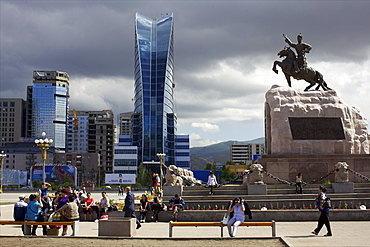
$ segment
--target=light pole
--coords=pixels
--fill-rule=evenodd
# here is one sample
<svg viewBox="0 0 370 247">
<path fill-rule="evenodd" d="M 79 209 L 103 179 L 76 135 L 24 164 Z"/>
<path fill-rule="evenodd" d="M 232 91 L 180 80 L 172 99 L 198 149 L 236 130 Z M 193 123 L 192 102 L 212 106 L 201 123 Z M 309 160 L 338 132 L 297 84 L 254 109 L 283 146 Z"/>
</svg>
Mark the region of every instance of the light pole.
<svg viewBox="0 0 370 247">
<path fill-rule="evenodd" d="M 162 170 L 163 158 L 167 155 L 164 153 L 157 153 L 156 155 L 159 157 L 160 161 L 160 190 L 163 191 L 162 184 L 163 184 L 162 180 L 163 178 L 162 174 Z"/>
<path fill-rule="evenodd" d="M 46 156 L 46 152 L 48 148 L 53 142 L 53 140 L 51 139 L 45 138 L 46 134 L 47 133 L 43 132 L 42 133 L 43 138 L 37 139 L 35 140 L 35 144 L 39 147 L 41 148 L 42 154 L 43 165 L 42 174 L 42 182 L 45 183 L 46 177 L 45 170 Z"/>
<path fill-rule="evenodd" d="M 1 151 L 0 154 L 0 166 L 1 164 L 0 170 L 1 174 L 0 175 L 0 183 L 1 181 L 0 188 L 0 193 L 2 193 L 3 181 L 3 171 L 4 159 L 7 155 L 3 152 L 5 151 Z"/>
</svg>

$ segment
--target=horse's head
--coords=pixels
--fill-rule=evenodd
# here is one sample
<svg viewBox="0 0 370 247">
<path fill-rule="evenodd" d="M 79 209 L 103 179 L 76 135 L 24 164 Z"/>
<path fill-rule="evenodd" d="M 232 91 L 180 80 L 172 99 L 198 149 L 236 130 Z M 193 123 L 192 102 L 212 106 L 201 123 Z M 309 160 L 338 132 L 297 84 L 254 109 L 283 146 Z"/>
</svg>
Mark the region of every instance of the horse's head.
<svg viewBox="0 0 370 247">
<path fill-rule="evenodd" d="M 294 52 L 289 48 L 291 47 L 284 47 L 284 49 L 282 50 L 277 54 L 280 58 L 288 56 L 291 52 L 292 53 L 294 54 Z"/>
</svg>

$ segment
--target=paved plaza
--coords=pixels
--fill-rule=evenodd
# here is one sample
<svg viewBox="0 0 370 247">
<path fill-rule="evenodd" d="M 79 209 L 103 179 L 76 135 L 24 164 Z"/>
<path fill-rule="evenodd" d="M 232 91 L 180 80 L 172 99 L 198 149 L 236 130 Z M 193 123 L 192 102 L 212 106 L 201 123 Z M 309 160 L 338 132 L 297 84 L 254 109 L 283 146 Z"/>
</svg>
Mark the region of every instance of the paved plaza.
<svg viewBox="0 0 370 247">
<path fill-rule="evenodd" d="M 309 233 L 316 227 L 316 222 L 312 221 L 304 222 L 276 222 L 277 237 L 281 237 L 289 246 L 370 246 L 370 219 L 367 221 L 359 221 L 355 222 L 351 221 L 337 221 L 331 222 L 333 234 L 333 237 L 323 237 L 326 232 L 325 226 L 319 236 L 315 236 Z M 220 237 L 220 231 L 219 227 L 175 227 L 173 230 L 173 239 L 189 239 L 189 246 L 193 246 L 192 243 L 198 246 L 192 239 L 216 239 Z M 169 229 L 169 225 L 166 221 L 157 223 L 151 222 L 149 223 L 143 223 L 143 225 L 137 232 L 133 239 L 157 238 L 160 239 L 168 239 Z M 244 239 L 248 242 L 248 238 L 267 238 L 271 237 L 271 227 L 239 227 L 236 239 Z M 91 239 L 98 237 L 98 223 L 90 222 L 80 222 L 78 236 Z M 21 230 L 19 226 L 0 226 L 0 236 L 22 236 Z M 13 209 L 13 205 L 2 205 L 0 208 L 1 213 L 0 220 L 12 220 Z M 15 202 L 19 193 L 5 193 L 0 196 L 0 202 L 11 201 Z M 110 198 L 118 198 L 117 193 L 111 192 Z M 100 198 L 100 192 L 95 192 L 92 197 Z M 42 230 L 40 226 L 38 230 L 38 235 L 41 235 Z M 224 232 L 227 231 L 225 226 Z M 69 228 L 69 234 L 71 233 Z"/>
</svg>

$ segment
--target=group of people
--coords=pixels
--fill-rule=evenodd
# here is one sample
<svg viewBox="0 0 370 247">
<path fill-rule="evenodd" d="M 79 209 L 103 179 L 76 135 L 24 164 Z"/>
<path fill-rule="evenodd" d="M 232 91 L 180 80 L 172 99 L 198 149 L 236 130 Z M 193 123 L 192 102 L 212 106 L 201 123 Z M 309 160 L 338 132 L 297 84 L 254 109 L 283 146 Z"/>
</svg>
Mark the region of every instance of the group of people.
<svg viewBox="0 0 370 247">
<path fill-rule="evenodd" d="M 94 200 L 89 192 L 86 193 L 84 187 L 79 191 L 74 190 L 71 188 L 64 188 L 56 192 L 54 197 L 49 194 L 51 186 L 47 183 L 42 183 L 38 192 L 34 194 L 30 194 L 28 198 L 24 194 L 19 196 L 19 201 L 14 204 L 14 211 L 13 216 L 15 221 L 25 221 L 23 220 L 41 222 L 52 221 L 53 216 L 56 212 L 61 214 L 60 221 L 67 222 L 80 220 L 80 211 L 82 210 L 84 214 L 84 218 L 86 221 L 86 215 L 89 214 L 92 221 L 92 212 L 96 211 L 98 218 L 102 215 L 107 213 L 108 207 L 110 206 L 108 197 L 107 197 L 106 192 L 102 192 L 102 198 L 100 201 L 99 206 L 96 205 Z M 25 231 L 24 226 L 21 227 L 24 234 L 29 233 L 36 236 L 37 225 L 35 225 L 29 230 Z M 43 235 L 47 235 L 47 225 L 42 225 Z M 65 224 L 62 234 L 63 236 L 67 234 L 67 227 Z M 74 233 L 74 229 L 72 225 L 72 230 Z"/>
<path fill-rule="evenodd" d="M 49 194 L 50 184 L 43 182 L 40 188 L 38 194 L 31 194 L 27 199 L 25 195 L 19 195 L 19 201 L 14 204 L 14 221 L 37 221 L 42 222 L 47 221 L 53 212 L 57 212 L 61 213 L 61 221 L 67 222 L 70 221 L 76 221 L 80 219 L 79 210 L 82 207 L 84 214 L 85 221 L 88 213 L 92 221 L 92 212 L 96 211 L 98 217 L 106 213 L 110 204 L 106 192 L 102 192 L 102 197 L 99 206 L 95 205 L 95 200 L 91 197 L 91 193 L 87 192 L 83 189 L 78 191 L 63 189 L 55 193 L 54 200 Z M 126 196 L 123 211 L 125 211 L 124 217 L 136 218 L 137 229 L 141 228 L 141 223 L 145 222 L 149 210 L 153 211 L 151 218 L 158 223 L 158 215 L 161 210 L 173 210 L 172 216 L 174 221 L 177 221 L 178 213 L 185 208 L 185 201 L 177 194 L 169 200 L 168 208 L 163 202 L 160 192 L 157 192 L 152 203 L 149 203 L 147 196 L 143 193 L 140 202 L 140 216 L 138 220 L 135 213 L 135 197 L 130 187 L 125 187 Z M 229 219 L 227 223 L 228 230 L 230 237 L 235 237 L 238 226 L 244 222 L 246 215 L 252 220 L 252 213 L 246 201 L 239 197 L 230 201 L 226 211 L 229 213 Z M 311 232 L 315 235 L 318 235 L 324 224 L 328 230 L 325 236 L 332 236 L 329 218 L 329 213 L 330 207 L 325 206 L 328 199 L 325 187 L 320 186 L 316 201 L 320 214 L 317 227 Z M 37 225 L 34 225 L 28 232 L 36 236 Z M 67 235 L 67 226 L 63 226 L 63 235 Z M 47 235 L 47 231 L 46 226 L 42 226 L 43 230 L 43 235 Z M 297 180 L 302 178 L 301 174 L 298 174 Z M 22 224 L 22 230 L 24 234 L 26 232 Z M 73 225 L 71 230 L 74 232 Z"/>
<path fill-rule="evenodd" d="M 126 187 L 125 191 L 126 191 L 125 205 L 123 209 L 125 212 L 124 217 L 136 218 L 136 229 L 139 229 L 141 227 L 141 223 L 144 223 L 146 219 L 148 210 L 152 210 L 154 215 L 150 217 L 158 223 L 158 215 L 160 211 L 165 210 L 167 206 L 163 203 L 160 192 L 157 193 L 153 200 L 153 204 L 149 204 L 147 196 L 144 193 L 140 201 L 140 219 L 137 218 L 135 212 L 135 197 L 131 190 L 131 187 Z M 173 211 L 172 217 L 176 222 L 179 211 L 183 210 L 185 206 L 184 200 L 177 193 L 173 198 L 169 200 L 169 204 L 168 208 Z"/>
<path fill-rule="evenodd" d="M 250 209 L 246 201 L 241 198 L 236 198 L 229 202 L 227 210 L 230 215 L 229 219 L 227 223 L 228 231 L 231 238 L 236 236 L 237 227 L 245 221 L 245 215 L 249 215 L 249 219 L 252 219 L 252 214 Z M 326 226 L 327 232 L 324 236 L 332 236 L 332 234 L 329 217 L 330 206 L 326 206 L 326 203 L 329 198 L 326 193 L 327 189 L 323 186 L 320 186 L 318 190 L 318 194 L 315 200 L 317 207 L 320 212 L 320 218 L 319 216 L 317 227 L 311 233 L 315 235 L 318 235 L 324 225 Z"/>
<path fill-rule="evenodd" d="M 177 217 L 179 213 L 179 211 L 183 210 L 185 207 L 185 202 L 183 198 L 182 198 L 177 194 L 175 194 L 175 196 L 169 200 L 169 204 L 168 208 L 167 205 L 163 202 L 160 191 L 158 192 L 154 198 L 152 203 L 149 203 L 148 199 L 146 195 L 147 194 L 142 194 L 142 198 L 140 200 L 140 223 L 144 223 L 146 219 L 148 210 L 149 211 L 153 211 L 153 215 L 150 217 L 156 222 L 160 221 L 159 220 L 159 216 L 158 216 L 160 211 L 168 210 L 173 211 L 172 217 L 174 221 L 177 221 Z"/>
</svg>

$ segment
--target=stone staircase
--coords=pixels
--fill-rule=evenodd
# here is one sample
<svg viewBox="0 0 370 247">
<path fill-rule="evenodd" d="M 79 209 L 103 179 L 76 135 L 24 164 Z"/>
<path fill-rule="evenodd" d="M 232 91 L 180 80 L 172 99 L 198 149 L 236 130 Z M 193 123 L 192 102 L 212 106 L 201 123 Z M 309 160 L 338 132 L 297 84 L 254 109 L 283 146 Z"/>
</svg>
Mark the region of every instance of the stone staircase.
<svg viewBox="0 0 370 247">
<path fill-rule="evenodd" d="M 209 189 L 202 187 L 185 187 L 182 196 L 185 200 L 187 209 L 205 209 L 224 208 L 228 205 L 229 201 L 236 197 L 241 197 L 246 200 L 251 208 L 257 208 L 266 207 L 270 209 L 285 208 L 314 208 L 315 204 L 314 199 L 318 192 L 319 184 L 308 185 L 303 187 L 303 194 L 295 194 L 295 187 L 293 186 L 282 184 L 277 184 L 273 185 L 267 185 L 267 195 L 248 195 L 246 185 L 225 185 L 219 188 L 214 188 L 214 195 L 209 195 Z M 355 193 L 339 193 L 335 194 L 331 185 L 325 185 L 328 191 L 327 192 L 333 203 L 333 207 L 348 208 L 355 208 L 363 204 L 370 208 L 370 183 L 355 183 Z M 167 195 L 164 199 L 165 203 L 172 197 Z"/>
</svg>

